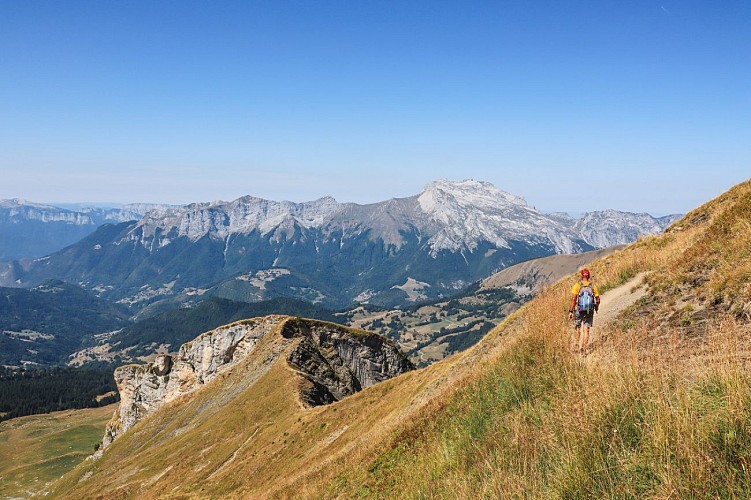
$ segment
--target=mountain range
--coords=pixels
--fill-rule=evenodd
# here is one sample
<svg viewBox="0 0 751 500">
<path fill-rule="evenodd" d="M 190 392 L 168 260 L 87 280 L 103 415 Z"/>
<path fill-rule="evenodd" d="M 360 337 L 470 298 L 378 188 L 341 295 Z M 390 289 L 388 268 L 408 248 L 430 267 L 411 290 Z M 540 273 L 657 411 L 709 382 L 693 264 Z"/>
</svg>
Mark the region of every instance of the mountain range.
<svg viewBox="0 0 751 500">
<path fill-rule="evenodd" d="M 138 220 L 149 210 L 163 205 L 145 204 L 131 204 L 118 208 L 81 207 L 74 210 L 17 199 L 0 200 L 0 261 L 41 257 L 47 255 L 76 242 L 95 231 L 101 224 Z"/>
<path fill-rule="evenodd" d="M 156 207 L 137 220 L 104 225 L 75 244 L 34 261 L 13 261 L 0 269 L 0 285 L 28 287 L 54 277 L 98 292 L 101 296 L 143 309 L 165 303 L 191 304 L 210 296 L 250 302 L 285 296 L 320 304 L 330 308 L 344 308 L 356 303 L 396 306 L 448 296 L 497 271 L 518 262 L 542 256 L 589 251 L 663 231 L 677 216 L 655 218 L 648 215 L 611 211 L 587 213 L 580 220 L 561 214 L 543 214 L 520 198 L 485 182 L 470 180 L 457 182 L 442 180 L 431 183 L 418 195 L 366 205 L 339 203 L 330 196 L 306 203 L 278 202 L 247 196 L 228 202 L 195 203 L 182 207 Z"/>
</svg>

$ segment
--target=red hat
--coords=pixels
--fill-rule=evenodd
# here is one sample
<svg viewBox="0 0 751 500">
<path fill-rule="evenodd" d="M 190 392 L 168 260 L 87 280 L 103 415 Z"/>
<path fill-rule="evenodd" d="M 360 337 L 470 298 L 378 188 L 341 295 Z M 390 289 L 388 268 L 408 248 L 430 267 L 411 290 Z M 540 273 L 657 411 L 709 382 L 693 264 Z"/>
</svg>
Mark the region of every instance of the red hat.
<svg viewBox="0 0 751 500">
<path fill-rule="evenodd" d="M 581 276 L 584 277 L 589 278 L 590 276 L 590 271 L 587 269 L 583 269 L 581 272 Z"/>
</svg>

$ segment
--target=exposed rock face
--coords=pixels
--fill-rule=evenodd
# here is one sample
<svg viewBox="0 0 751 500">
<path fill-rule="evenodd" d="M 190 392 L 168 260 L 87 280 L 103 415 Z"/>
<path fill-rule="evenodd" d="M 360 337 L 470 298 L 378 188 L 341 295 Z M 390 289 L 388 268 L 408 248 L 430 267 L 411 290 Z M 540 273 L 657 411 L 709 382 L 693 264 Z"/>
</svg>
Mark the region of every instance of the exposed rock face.
<svg viewBox="0 0 751 500">
<path fill-rule="evenodd" d="M 146 416 L 179 397 L 196 391 L 222 373 L 251 355 L 260 340 L 269 334 L 280 335 L 294 346 L 288 354 L 287 362 L 298 370 L 307 383 L 302 384 L 300 396 L 304 403 L 312 406 L 331 403 L 371 385 L 412 369 L 412 365 L 393 343 L 378 335 L 365 332 L 356 332 L 339 325 L 283 316 L 268 316 L 239 322 L 210 331 L 183 345 L 176 356 L 160 355 L 151 365 L 129 365 L 115 369 L 115 378 L 121 398 L 120 406 L 107 426 L 97 457 L 120 435 Z M 277 360 L 266 360 L 268 367 Z"/>
<path fill-rule="evenodd" d="M 374 334 L 353 333 L 336 325 L 304 320 L 292 320 L 285 323 L 282 334 L 286 336 L 302 337 L 302 340 L 286 359 L 292 366 L 298 369 L 311 384 L 309 387 L 303 387 L 301 393 L 302 400 L 312 406 L 324 404 L 339 400 L 360 390 L 412 369 L 412 365 L 404 355 L 385 338 Z"/>
<path fill-rule="evenodd" d="M 61 222 L 76 225 L 90 225 L 94 224 L 93 220 L 86 214 L 81 213 L 47 205 L 38 204 L 19 199 L 13 199 L 9 200 L 0 200 L 0 222 L 18 224 L 27 221 L 50 222 Z"/>
</svg>

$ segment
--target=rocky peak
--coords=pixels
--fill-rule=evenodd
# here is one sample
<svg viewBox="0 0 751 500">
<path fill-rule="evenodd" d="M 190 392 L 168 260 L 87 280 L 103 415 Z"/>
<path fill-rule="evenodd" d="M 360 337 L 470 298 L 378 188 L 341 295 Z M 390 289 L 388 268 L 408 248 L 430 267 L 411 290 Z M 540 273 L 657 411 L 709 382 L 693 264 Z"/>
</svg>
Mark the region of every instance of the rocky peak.
<svg viewBox="0 0 751 500">
<path fill-rule="evenodd" d="M 430 183 L 418 198 L 419 206 L 426 215 L 437 224 L 438 229 L 429 242 L 433 256 L 443 249 L 453 252 L 474 251 L 480 241 L 488 241 L 498 248 L 511 248 L 510 240 L 552 243 L 560 253 L 569 253 L 580 250 L 574 242 L 578 237 L 574 232 L 528 205 L 524 199 L 506 192 L 487 182 L 468 180 L 457 182 L 442 180 Z"/>
<path fill-rule="evenodd" d="M 446 215 L 445 207 L 457 208 L 455 207 L 498 210 L 499 207 L 527 207 L 526 201 L 521 197 L 506 192 L 487 182 L 468 179 L 461 181 L 451 181 L 443 179 L 430 183 L 418 197 L 421 208 L 428 214 L 433 214 L 440 219 Z M 442 221 L 448 223 L 448 218 Z"/>
<path fill-rule="evenodd" d="M 524 198 L 508 193 L 487 182 L 474 180 L 452 181 L 441 179 L 428 184 L 420 195 L 365 205 L 350 203 L 341 204 L 329 196 L 303 203 L 267 200 L 251 196 L 244 196 L 231 202 L 219 201 L 192 204 L 179 208 L 160 208 L 148 212 L 125 239 L 140 241 L 144 247 L 154 249 L 168 245 L 177 238 L 186 237 L 194 242 L 206 235 L 213 239 L 227 241 L 230 236 L 258 231 L 264 235 L 275 233 L 274 242 L 296 235 L 296 228 L 320 230 L 316 237 L 327 238 L 336 232 L 351 238 L 364 234 L 372 241 L 382 241 L 384 246 L 400 250 L 408 233 L 418 234 L 434 259 L 440 252 L 474 252 L 481 243 L 486 242 L 500 249 L 509 249 L 517 242 L 554 247 L 557 253 L 574 253 L 590 247 L 580 245 L 584 241 L 600 248 L 602 241 L 618 245 L 626 236 L 614 241 L 612 235 L 600 241 L 592 236 L 597 229 L 588 232 L 586 223 L 574 224 L 574 220 L 544 214 L 527 204 Z M 649 226 L 639 228 L 640 233 L 654 232 L 653 219 Z"/>
<path fill-rule="evenodd" d="M 170 205 L 161 204 L 139 203 L 125 204 L 119 208 L 104 208 L 83 206 L 76 210 L 90 216 L 98 226 L 105 223 L 118 223 L 136 220 L 140 220 L 145 214 L 152 210 L 160 210 L 170 208 Z"/>
<path fill-rule="evenodd" d="M 167 208 L 167 205 L 138 203 L 125 205 L 120 208 L 102 208 L 83 205 L 77 205 L 67 208 L 31 202 L 26 200 L 17 199 L 0 200 L 0 221 L 5 217 L 1 216 L 4 211 L 6 218 L 18 222 L 25 220 L 44 222 L 63 222 L 78 225 L 93 225 L 97 226 L 109 222 L 116 223 L 140 219 L 150 210 Z"/>
<path fill-rule="evenodd" d="M 52 206 L 35 203 L 23 199 L 17 198 L 11 199 L 0 199 L 0 208 L 12 208 L 29 207 L 41 209 L 58 209 Z"/>
<path fill-rule="evenodd" d="M 595 211 L 586 213 L 574 224 L 574 230 L 581 235 L 583 239 L 595 247 L 600 248 L 630 243 L 642 236 L 661 233 L 679 216 L 670 216 L 658 219 L 646 213 L 636 213 L 622 212 L 610 209 L 609 210 Z"/>
</svg>

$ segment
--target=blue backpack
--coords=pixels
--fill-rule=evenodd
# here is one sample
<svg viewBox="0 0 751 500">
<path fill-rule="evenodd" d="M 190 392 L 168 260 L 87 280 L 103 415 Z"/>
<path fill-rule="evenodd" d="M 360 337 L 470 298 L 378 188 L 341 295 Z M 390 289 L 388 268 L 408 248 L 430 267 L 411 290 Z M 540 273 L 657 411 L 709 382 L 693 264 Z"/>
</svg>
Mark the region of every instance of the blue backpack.
<svg viewBox="0 0 751 500">
<path fill-rule="evenodd" d="M 592 313 L 594 309 L 595 304 L 595 300 L 593 286 L 591 282 L 587 285 L 581 284 L 577 300 L 577 307 L 580 314 L 585 315 Z"/>
</svg>

